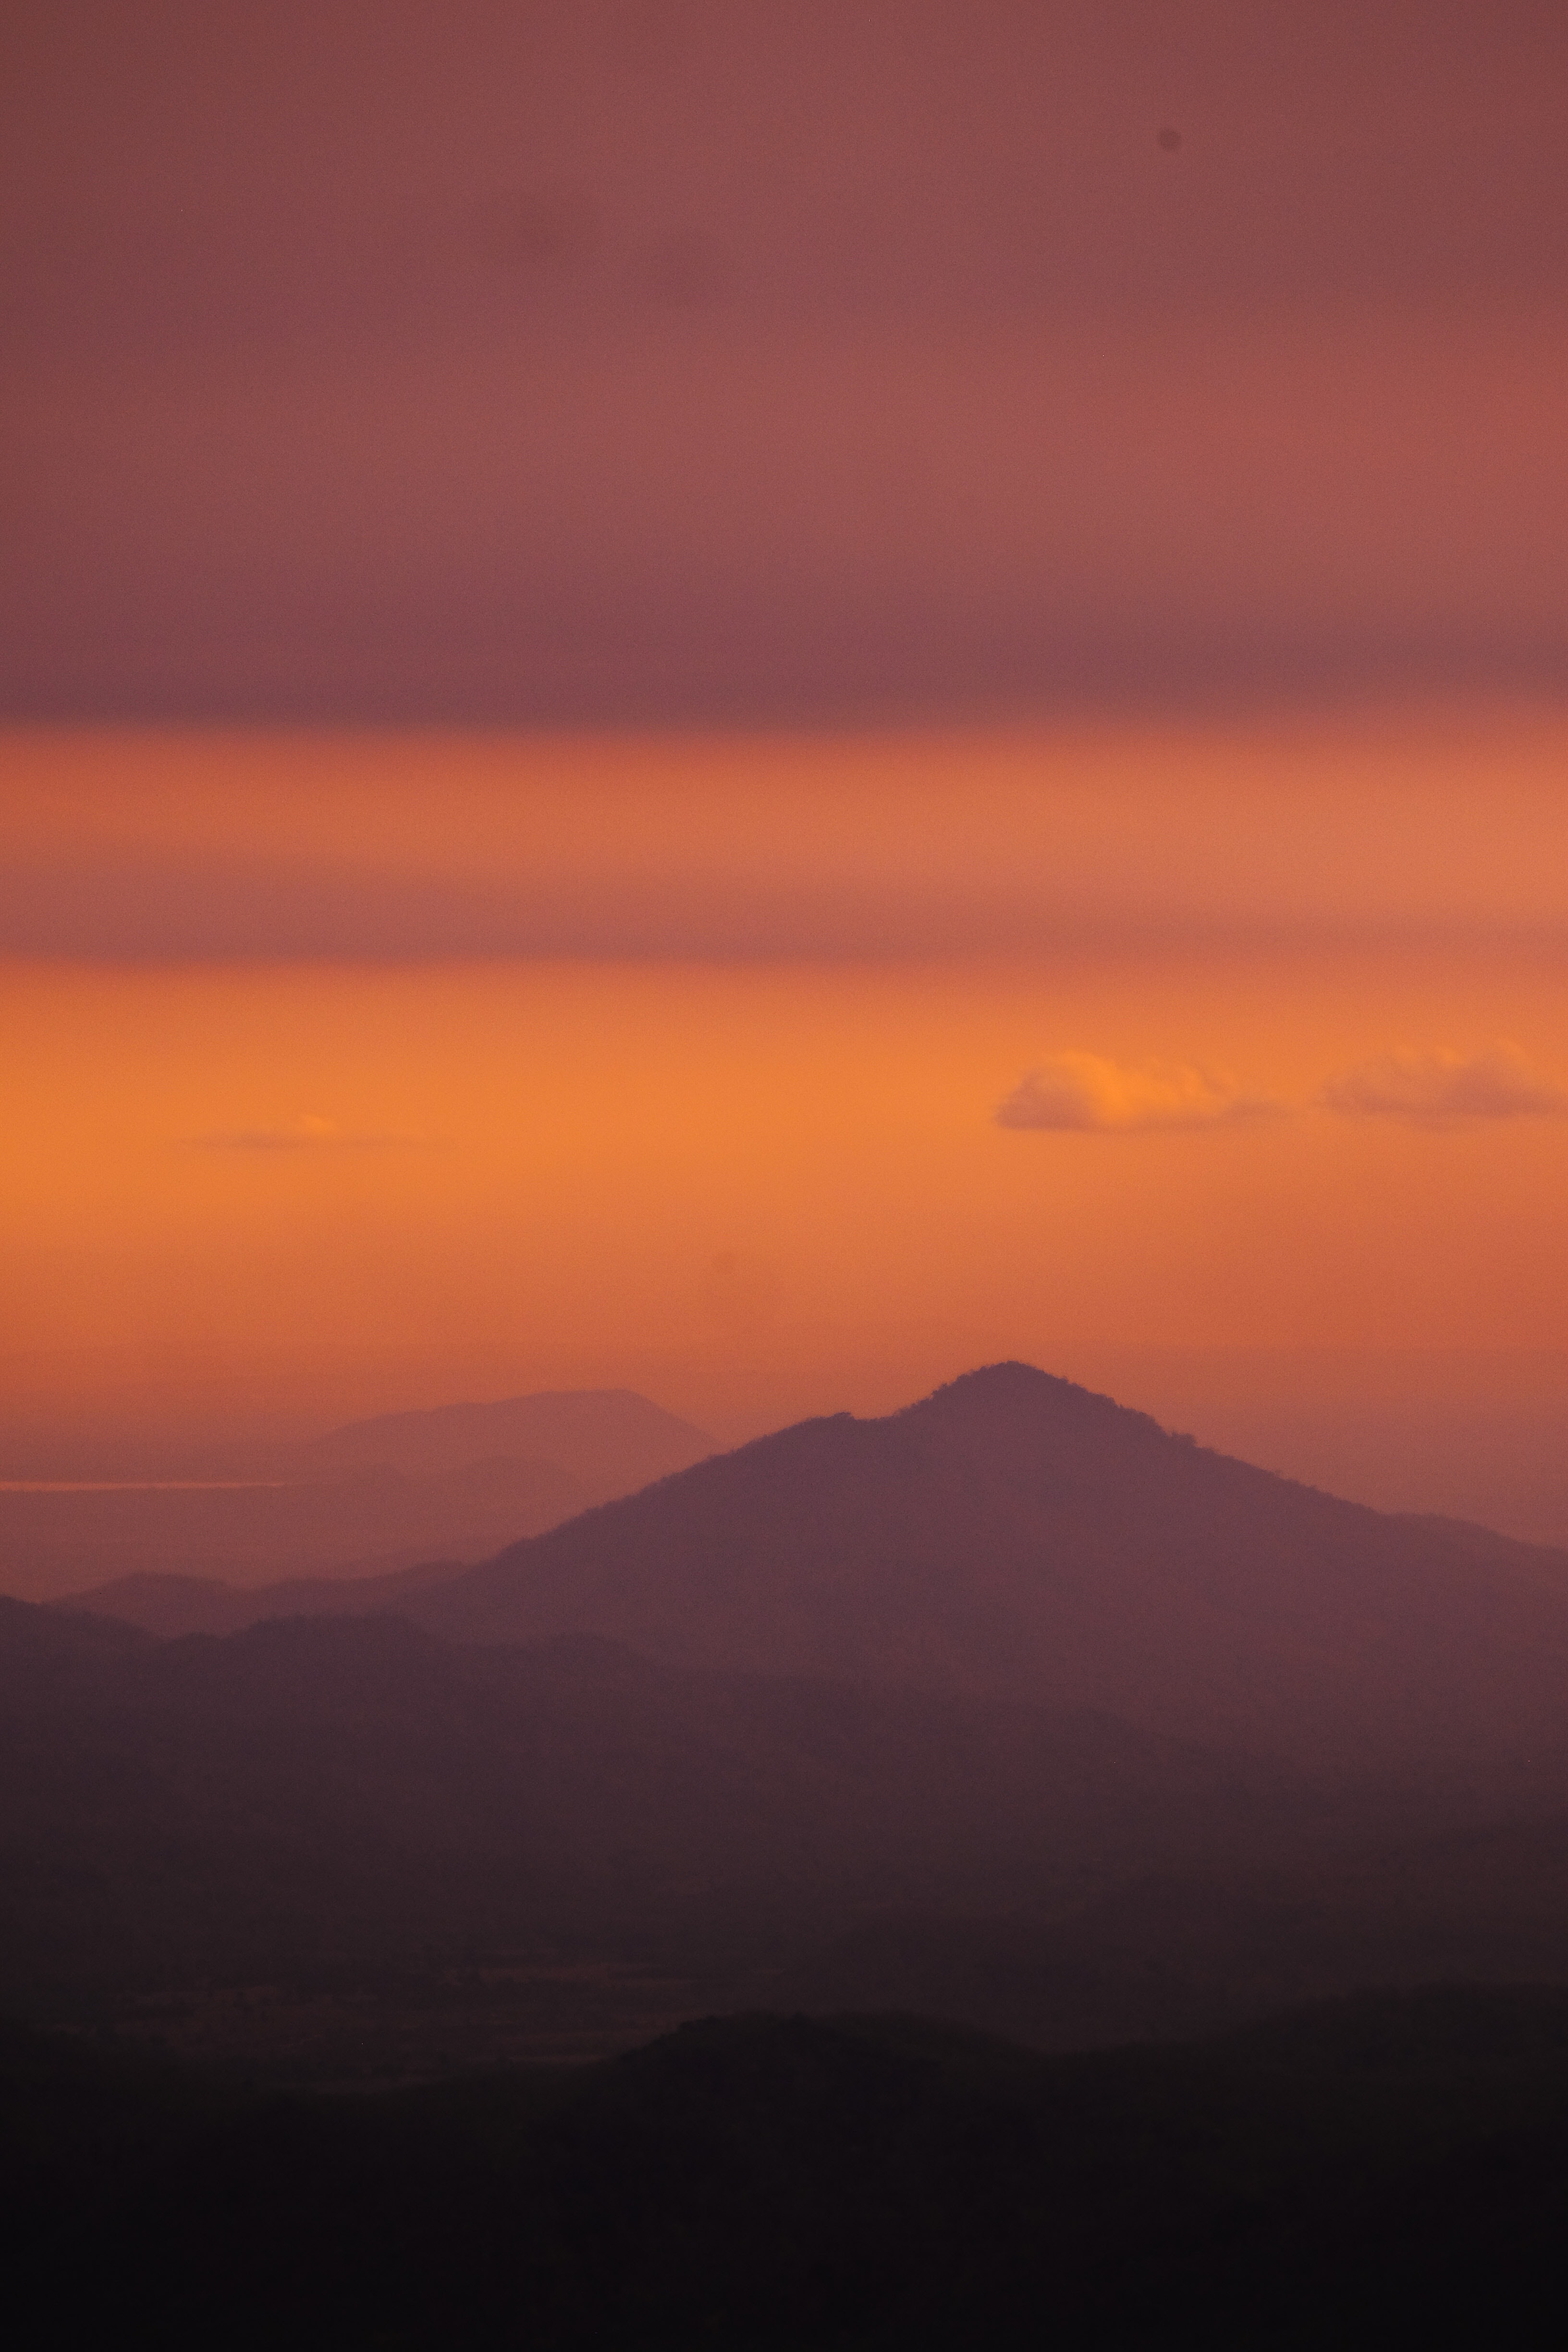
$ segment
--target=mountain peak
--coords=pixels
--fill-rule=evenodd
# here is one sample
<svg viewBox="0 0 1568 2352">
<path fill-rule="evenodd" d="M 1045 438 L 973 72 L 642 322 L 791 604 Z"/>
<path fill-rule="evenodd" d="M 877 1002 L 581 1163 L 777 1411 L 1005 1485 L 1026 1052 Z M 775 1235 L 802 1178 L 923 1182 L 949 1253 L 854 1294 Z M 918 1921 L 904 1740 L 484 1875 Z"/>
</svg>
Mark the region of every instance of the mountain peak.
<svg viewBox="0 0 1568 2352">
<path fill-rule="evenodd" d="M 1152 1417 L 1023 1362 L 982 1366 L 886 1418 L 836 1417 L 798 1424 L 526 1541 L 404 1605 L 456 1639 L 529 1643 L 584 1632 L 620 1642 L 669 1665 L 918 1685 L 1109 1713 L 1166 1736 L 1235 1743 L 1344 1770 L 1403 1748 L 1455 1756 L 1489 1742 L 1542 1748 L 1558 1741 L 1568 1660 L 1568 1602 L 1429 1530 L 1316 1492 L 1167 1434 Z"/>
<path fill-rule="evenodd" d="M 904 1410 L 913 1412 L 930 1408 L 942 1400 L 992 1400 L 1012 1397 L 1025 1397 L 1042 1402 L 1047 1399 L 1086 1400 L 1121 1411 L 1110 1399 L 1019 1360 L 1007 1360 L 972 1370 L 938 1387 L 931 1394 Z"/>
<path fill-rule="evenodd" d="M 946 1383 L 891 1418 L 943 1423 L 955 1427 L 984 1425 L 1016 1435 L 1026 1423 L 1044 1430 L 1164 1436 L 1164 1433 L 1150 1416 L 1118 1403 L 1114 1399 L 1019 1360 L 1011 1360 L 974 1369 Z"/>
</svg>

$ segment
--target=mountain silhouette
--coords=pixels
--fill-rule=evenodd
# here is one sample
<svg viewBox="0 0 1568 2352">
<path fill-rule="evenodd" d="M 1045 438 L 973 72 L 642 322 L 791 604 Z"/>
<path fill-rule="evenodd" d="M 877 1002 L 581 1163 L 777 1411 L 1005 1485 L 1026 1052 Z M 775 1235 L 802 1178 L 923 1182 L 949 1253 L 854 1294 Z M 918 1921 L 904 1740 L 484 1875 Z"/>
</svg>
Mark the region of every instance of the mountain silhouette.
<svg viewBox="0 0 1568 2352">
<path fill-rule="evenodd" d="M 388 1468 L 406 1476 L 437 1476 L 499 1461 L 548 1463 L 573 1478 L 590 1504 L 638 1488 L 711 1454 L 713 1443 L 703 1432 L 630 1390 L 552 1391 L 384 1415 L 346 1424 L 289 1451 L 279 1462 L 299 1477 L 320 1478 Z"/>
<path fill-rule="evenodd" d="M 1102 1710 L 1151 1730 L 1277 1753 L 1321 1769 L 1384 1769 L 1402 1761 L 1461 1779 L 1481 1757 L 1554 1772 L 1564 1751 L 1563 1699 L 1568 1691 L 1568 1557 L 1523 1547 L 1486 1548 L 1460 1532 L 1342 1501 L 1165 1433 L 1152 1419 L 1018 1362 L 978 1370 L 884 1420 L 838 1415 L 799 1424 L 584 1515 L 396 1605 L 428 1629 L 467 1642 L 531 1642 L 590 1632 L 679 1667 L 861 1678 Z"/>
<path fill-rule="evenodd" d="M 0 1588 L 33 1599 L 62 1597 L 166 1633 L 233 1629 L 261 1617 L 339 1604 L 298 1590 L 300 1578 L 383 1577 L 439 1559 L 477 1562 L 516 1538 L 538 1532 L 705 1457 L 713 1448 L 706 1433 L 632 1391 L 617 1390 L 550 1392 L 386 1416 L 348 1424 L 302 1444 L 220 1454 L 177 1465 L 181 1478 L 227 1483 L 0 1493 Z M 222 1587 L 287 1583 L 293 1589 L 256 1602 L 225 1602 Z M 181 1576 L 203 1581 L 183 1595 L 174 1586 Z M 378 1605 L 368 1593 L 353 1606 Z"/>
<path fill-rule="evenodd" d="M 221 1579 L 143 1571 L 67 1596 L 55 1605 L 64 1612 L 106 1617 L 169 1640 L 196 1633 L 226 1636 L 276 1619 L 365 1615 L 398 1608 L 410 1596 L 463 1574 L 462 1562 L 432 1561 L 381 1573 L 290 1578 L 254 1586 L 236 1585 Z"/>
<path fill-rule="evenodd" d="M 1210 1453 L 1105 1399 L 1018 1364 L 979 1370 L 886 1420 L 821 1419 L 689 1467 L 485 1561 L 335 1588 L 372 1613 L 310 1614 L 331 1587 L 297 1582 L 273 1598 L 293 1614 L 226 1638 L 159 1639 L 99 1615 L 0 1602 L 0 1995 L 103 2002 L 179 1984 L 262 1984 L 438 1958 L 420 2048 L 447 2048 L 456 1951 L 490 1955 L 523 2047 L 552 2046 L 551 2016 L 614 2047 L 622 1995 L 589 1982 L 634 1960 L 666 1986 L 638 2015 L 753 2005 L 906 2001 L 1055 2042 L 1185 2029 L 1326 1990 L 1436 1976 L 1563 1976 L 1568 1559 L 1458 1526 L 1380 1515 Z M 479 1979 L 468 2050 L 492 2043 Z"/>
<path fill-rule="evenodd" d="M 839 2352 L 1028 2351 L 1043 2338 L 1084 2347 L 1384 2347 L 1496 2345 L 1532 2352 L 1562 2343 L 1564 2138 L 1568 2134 L 1568 1995 L 1560 1990 L 1465 1988 L 1342 1999 L 1184 2046 L 1056 2057 L 908 2017 L 755 2014 L 693 2022 L 605 2064 L 474 2072 L 419 2089 L 291 2096 L 69 2036 L 0 2026 L 0 2189 L 8 2221 L 7 2288 L 35 2345 L 221 2343 L 245 2352 L 291 2343 L 355 2352 L 524 2342 L 542 2352 L 688 2352 L 694 2347 L 833 2346 Z"/>
<path fill-rule="evenodd" d="M 227 1638 L 160 1639 L 99 1617 L 0 1600 L 0 2001 L 28 1987 L 259 1973 L 336 1956 L 369 1965 L 470 1937 L 488 1949 L 613 1944 L 621 1921 L 718 1946 L 733 1916 L 790 1923 L 783 1940 L 846 1927 L 873 1907 L 1061 1900 L 1130 1872 L 1268 1854 L 1321 1822 L 1316 1796 L 1270 1767 L 1130 1729 L 1109 1719 L 861 1684 L 677 1672 L 588 1636 L 523 1648 L 449 1644 L 394 1616 L 278 1621 Z"/>
<path fill-rule="evenodd" d="M 164 1641 L 101 1618 L 0 1600 L 0 2011 L 127 2024 L 237 2063 L 301 2068 L 307 2080 L 384 2079 L 506 2055 L 574 2055 L 626 2045 L 676 2018 L 758 2006 L 913 2008 L 1062 2048 L 1194 2031 L 1363 1982 L 1568 1980 L 1568 1818 L 1562 1807 L 1503 1821 L 1479 1782 L 1459 1796 L 1364 1786 L 1333 1790 L 1246 1754 L 1162 1738 L 1103 1717 L 862 1682 L 674 1671 L 591 1636 L 526 1648 L 448 1644 L 391 1615 L 270 1622 L 233 1637 Z"/>
</svg>

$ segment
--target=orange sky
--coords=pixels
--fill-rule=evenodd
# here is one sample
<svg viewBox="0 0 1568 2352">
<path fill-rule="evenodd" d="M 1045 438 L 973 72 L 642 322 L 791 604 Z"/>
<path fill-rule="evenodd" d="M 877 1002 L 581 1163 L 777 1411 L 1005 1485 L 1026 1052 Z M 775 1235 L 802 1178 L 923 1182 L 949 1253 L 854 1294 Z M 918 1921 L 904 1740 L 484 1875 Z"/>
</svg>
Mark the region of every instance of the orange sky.
<svg viewBox="0 0 1568 2352">
<path fill-rule="evenodd" d="M 973 1362 L 1013 1353 L 1172 1409 L 1189 1392 L 1225 1437 L 1259 1375 L 1211 1369 L 1274 1349 L 1279 1426 L 1380 1385 L 1399 1351 L 1417 1351 L 1450 1410 L 1557 1409 L 1568 1303 L 1563 1198 L 1567 1104 L 1568 724 L 1542 710 L 1446 709 L 1159 731 L 1128 725 L 933 736 L 661 739 L 16 733 L 5 741 L 7 929 L 29 950 L 3 967 L 6 1074 L 4 1403 L 15 1425 L 230 1426 L 561 1385 L 628 1382 L 731 1438 L 806 1411 L 886 1408 Z M 454 954 L 465 922 L 488 953 Z"/>
<path fill-rule="evenodd" d="M 277 0 L 250 12 L 194 0 L 10 0 L 0 74 L 0 299 L 8 475 L 0 548 L 0 987 L 7 1118 L 0 1145 L 0 1440 L 91 1446 L 567 1383 L 628 1381 L 731 1438 L 808 1410 L 888 1407 L 973 1362 L 1016 1351 L 1325 1484 L 1568 1536 L 1561 1158 L 1568 1129 L 1568 641 L 1563 626 L 1568 25 L 1559 0 L 1334 0 L 1264 11 L 1247 0 L 869 0 L 739 8 L 725 0 Z"/>
</svg>

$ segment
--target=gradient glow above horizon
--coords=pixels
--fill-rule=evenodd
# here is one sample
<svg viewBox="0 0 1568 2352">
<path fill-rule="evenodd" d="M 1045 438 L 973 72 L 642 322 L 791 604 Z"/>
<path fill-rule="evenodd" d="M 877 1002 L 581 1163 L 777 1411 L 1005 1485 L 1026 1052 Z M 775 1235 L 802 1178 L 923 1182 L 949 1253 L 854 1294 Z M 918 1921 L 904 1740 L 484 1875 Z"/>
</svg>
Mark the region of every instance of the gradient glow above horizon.
<svg viewBox="0 0 1568 2352">
<path fill-rule="evenodd" d="M 1535 712 L 1447 710 L 1264 726 L 756 739 L 15 733 L 6 744 L 13 845 L 5 903 L 27 951 L 6 965 L 8 1411 L 166 1425 L 321 1420 L 381 1406 L 554 1385 L 638 1384 L 730 1437 L 816 1409 L 886 1409 L 973 1362 L 1015 1354 L 1084 1378 L 1140 1355 L 1511 1360 L 1503 1385 L 1553 1393 L 1568 1297 L 1562 1188 L 1568 1139 L 1568 812 L 1558 786 L 1568 726 Z"/>
<path fill-rule="evenodd" d="M 0 552 L 0 974 L 6 1073 L 0 1402 L 11 1447 L 293 1425 L 529 1387 L 633 1384 L 730 1440 L 809 1411 L 886 1409 L 979 1361 L 1018 1354 L 1323 1484 L 1566 1540 L 1568 957 L 1568 19 L 1549 5 L 1265 10 L 1235 0 L 720 6 L 715 0 L 452 1 L 216 11 L 189 0 L 20 1 L 0 37 L 0 268 L 6 468 Z"/>
</svg>

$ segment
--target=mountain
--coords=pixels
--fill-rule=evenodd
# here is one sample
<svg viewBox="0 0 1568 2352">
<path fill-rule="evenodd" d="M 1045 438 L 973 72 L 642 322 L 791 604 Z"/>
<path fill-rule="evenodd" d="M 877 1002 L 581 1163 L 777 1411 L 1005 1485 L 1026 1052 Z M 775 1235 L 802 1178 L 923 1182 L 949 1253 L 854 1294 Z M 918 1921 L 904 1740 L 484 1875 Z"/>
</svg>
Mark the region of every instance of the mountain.
<svg viewBox="0 0 1568 2352">
<path fill-rule="evenodd" d="M 629 1391 L 552 1392 L 351 1423 L 307 1444 L 185 1464 L 184 1483 L 48 1491 L 0 1491 L 0 1588 L 34 1599 L 77 1593 L 93 1606 L 137 1617 L 147 1596 L 140 1585 L 116 1595 L 102 1589 L 127 1580 L 183 1575 L 248 1585 L 309 1577 L 381 1576 L 440 1559 L 479 1560 L 516 1538 L 542 1530 L 602 1501 L 639 1488 L 709 1454 L 712 1443 L 699 1430 Z M 195 1612 L 179 1630 L 212 1622 L 212 1603 L 191 1596 Z M 176 1596 L 165 1589 L 157 1605 L 166 1620 Z"/>
<path fill-rule="evenodd" d="M 231 1636 L 161 1640 L 93 1614 L 0 1604 L 0 1995 L 121 2002 L 181 1986 L 224 2047 L 341 2040 L 377 2016 L 397 2046 L 424 2053 L 616 2047 L 664 2017 L 758 2004 L 910 2000 L 1052 2042 L 1190 2029 L 1321 1990 L 1446 1975 L 1568 1977 L 1564 1884 L 1568 1612 L 1563 1556 L 1360 1508 L 1209 1453 L 1106 1400 L 1016 1364 L 974 1373 L 885 1421 L 816 1421 L 680 1472 L 469 1569 L 448 1565 L 364 1586 L 380 1614 L 307 1617 L 318 1596 L 295 1586 L 294 1614 Z M 287 2015 L 231 1990 L 288 1984 L 299 1997 Z M 404 1990 L 364 1993 L 379 1969 Z"/>
<path fill-rule="evenodd" d="M 68 1613 L 103 1616 L 169 1640 L 194 1633 L 228 1635 L 270 1620 L 318 1616 L 360 1616 L 397 1608 L 411 1596 L 448 1581 L 465 1571 L 462 1562 L 433 1561 L 386 1572 L 292 1578 L 254 1586 L 235 1585 L 220 1579 L 144 1572 L 132 1574 L 64 1598 L 53 1605 Z"/>
<path fill-rule="evenodd" d="M 1060 2048 L 1197 2031 L 1366 1982 L 1568 1980 L 1568 1814 L 1491 1822 L 1484 1791 L 1436 1801 L 1373 1787 L 1333 1792 L 1244 1754 L 1169 1739 L 1099 1716 L 889 1685 L 668 1670 L 590 1636 L 525 1650 L 451 1646 L 392 1616 L 270 1622 L 237 1636 L 162 1642 L 109 1620 L 0 1601 L 0 2009 L 99 2022 L 294 2080 L 383 2081 L 509 2056 L 581 2056 L 627 2045 L 680 2017 L 766 2006 L 914 2008 Z"/>
<path fill-rule="evenodd" d="M 233 1637 L 161 1641 L 101 1618 L 0 1601 L 0 1990 L 266 1979 L 280 1967 L 403 1965 L 430 1946 L 534 1954 L 559 1945 L 605 1957 L 622 1938 L 676 1933 L 718 1951 L 737 1920 L 754 1922 L 775 1951 L 837 1931 L 885 1905 L 966 1907 L 1071 1900 L 1135 1872 L 1268 1856 L 1321 1827 L 1321 1803 L 1278 1769 L 1131 1729 L 1103 1717 L 874 1685 L 669 1670 L 587 1636 L 526 1650 L 457 1648 L 392 1616 L 270 1622 Z"/>
<path fill-rule="evenodd" d="M 400 1605 L 426 1628 L 468 1642 L 531 1642 L 590 1632 L 679 1667 L 849 1677 L 1004 1697 L 1054 1708 L 1096 1708 L 1161 1734 L 1284 1755 L 1321 1771 L 1406 1769 L 1463 1780 L 1482 1759 L 1560 1775 L 1568 1748 L 1568 1556 L 1475 1539 L 1340 1500 L 1167 1434 L 1152 1419 L 1020 1363 L 975 1371 L 888 1419 L 859 1421 L 847 1414 L 802 1423 L 574 1519 Z"/>
<path fill-rule="evenodd" d="M 390 1466 L 310 1481 L 249 1478 L 244 1482 L 0 1493 L 0 1583 L 25 1599 L 61 1597 L 129 1578 L 192 1576 L 243 1585 L 310 1575 L 331 1578 L 384 1575 L 443 1556 L 473 1563 L 520 1535 L 543 1530 L 587 1507 L 593 1495 L 558 1465 L 501 1461 L 439 1475 L 411 1477 Z"/>
<path fill-rule="evenodd" d="M 549 1463 L 573 1479 L 587 1505 L 642 1487 L 711 1454 L 713 1443 L 704 1433 L 630 1390 L 551 1391 L 381 1416 L 343 1425 L 279 1457 L 279 1467 L 314 1479 L 385 1470 L 405 1476 L 439 1476 L 495 1461 Z"/>
</svg>

